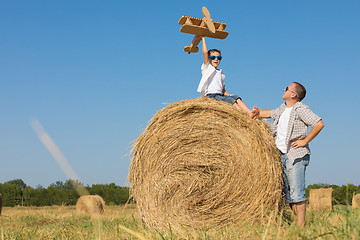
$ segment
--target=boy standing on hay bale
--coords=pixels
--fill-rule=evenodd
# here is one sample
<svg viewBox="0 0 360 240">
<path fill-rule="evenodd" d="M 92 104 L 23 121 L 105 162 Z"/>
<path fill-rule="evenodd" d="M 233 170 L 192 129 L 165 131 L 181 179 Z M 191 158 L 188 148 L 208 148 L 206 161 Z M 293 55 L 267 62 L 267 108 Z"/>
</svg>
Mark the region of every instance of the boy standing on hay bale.
<svg viewBox="0 0 360 240">
<path fill-rule="evenodd" d="M 204 61 L 201 67 L 202 77 L 199 85 L 197 91 L 201 92 L 201 96 L 206 96 L 220 101 L 224 101 L 234 105 L 239 109 L 244 111 L 248 113 L 251 118 L 256 119 L 259 114 L 259 110 L 254 106 L 252 110 L 251 110 L 244 104 L 239 96 L 229 94 L 225 89 L 225 75 L 223 74 L 221 69 L 218 69 L 221 59 L 222 61 L 221 51 L 217 49 L 211 49 L 208 51 L 206 46 L 205 37 L 202 37 L 202 49 L 204 57 Z"/>
<path fill-rule="evenodd" d="M 318 134 L 324 126 L 322 119 L 311 111 L 309 107 L 300 101 L 306 96 L 306 90 L 304 86 L 297 82 L 293 82 L 285 89 L 282 98 L 286 101 L 279 108 L 272 110 L 261 110 L 259 116 L 263 118 L 271 118 L 275 121 L 272 127 L 272 132 L 277 147 L 281 153 L 281 160 L 283 172 L 284 183 L 285 203 L 289 204 L 296 217 L 298 226 L 304 227 L 306 209 L 305 200 L 305 171 L 310 159 L 310 153 L 309 144 Z M 313 127 L 308 135 L 308 126 Z"/>
</svg>

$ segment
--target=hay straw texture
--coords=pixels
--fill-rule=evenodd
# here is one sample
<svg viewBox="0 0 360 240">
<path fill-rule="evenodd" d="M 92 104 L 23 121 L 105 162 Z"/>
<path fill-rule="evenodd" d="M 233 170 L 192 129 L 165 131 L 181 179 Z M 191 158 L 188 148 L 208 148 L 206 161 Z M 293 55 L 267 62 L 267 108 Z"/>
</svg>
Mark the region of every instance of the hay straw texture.
<svg viewBox="0 0 360 240">
<path fill-rule="evenodd" d="M 99 196 L 97 195 L 83 195 L 85 196 L 80 197 L 77 202 L 76 205 L 76 209 L 77 213 L 82 214 L 100 214 L 104 212 L 105 204 L 104 200 Z"/>
<path fill-rule="evenodd" d="M 332 195 L 333 189 L 331 188 L 322 188 L 318 189 L 312 189 L 310 190 L 309 199 L 309 207 L 311 211 L 322 211 L 331 210 L 332 208 Z"/>
<path fill-rule="evenodd" d="M 2 194 L 0 194 L 0 216 L 2 212 Z"/>
<path fill-rule="evenodd" d="M 355 208 L 360 208 L 360 194 L 357 194 L 353 197 L 352 202 L 352 206 L 353 210 Z"/>
<path fill-rule="evenodd" d="M 173 229 L 189 226 L 198 227 L 209 225 L 220 227 L 235 222 L 246 220 L 252 221 L 263 217 L 278 208 L 281 197 L 282 182 L 280 157 L 269 130 L 268 124 L 261 120 L 252 120 L 246 114 L 230 104 L 205 97 L 201 98 L 182 101 L 171 104 L 156 113 L 147 127 L 134 144 L 132 151 L 132 160 L 129 173 L 129 181 L 131 185 L 131 192 L 135 199 L 140 215 L 149 226 L 159 228 L 169 228 L 169 223 Z"/>
</svg>

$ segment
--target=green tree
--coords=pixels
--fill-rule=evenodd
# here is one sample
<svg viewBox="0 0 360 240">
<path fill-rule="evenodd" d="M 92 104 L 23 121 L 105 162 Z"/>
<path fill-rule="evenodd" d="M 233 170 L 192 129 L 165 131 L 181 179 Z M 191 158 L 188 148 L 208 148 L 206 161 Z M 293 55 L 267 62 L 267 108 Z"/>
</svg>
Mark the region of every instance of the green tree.
<svg viewBox="0 0 360 240">
<path fill-rule="evenodd" d="M 22 195 L 21 197 L 21 192 L 19 186 L 14 184 L 3 184 L 2 186 L 1 193 L 3 197 L 3 206 L 8 206 L 12 207 L 21 203 Z"/>
<path fill-rule="evenodd" d="M 100 196 L 104 198 L 105 192 L 106 192 L 105 188 L 103 184 L 93 184 L 89 191 L 91 195 L 95 195 L 95 194 Z"/>
<path fill-rule="evenodd" d="M 40 185 L 37 185 L 35 189 L 37 192 L 35 200 L 36 206 L 48 206 L 50 205 L 50 201 L 48 201 L 47 196 L 47 189 Z"/>
<path fill-rule="evenodd" d="M 26 206 L 42 206 L 42 200 L 40 194 L 43 189 L 41 186 L 36 189 L 33 188 L 29 186 L 25 187 L 25 188 L 23 192 L 24 202 L 25 207 Z"/>
<path fill-rule="evenodd" d="M 14 185 L 18 186 L 18 187 L 20 191 L 20 197 L 17 196 L 17 197 L 18 198 L 13 200 L 15 201 L 17 205 L 23 205 L 23 191 L 26 186 L 26 185 L 22 179 L 13 179 L 15 180 L 11 180 L 4 183 L 4 184 L 9 185 Z"/>
<path fill-rule="evenodd" d="M 114 182 L 110 184 L 94 184 L 89 190 L 90 194 L 95 194 L 100 196 L 103 198 L 107 205 L 117 205 L 124 204 L 128 201 L 129 195 L 129 189 L 128 187 L 124 187 L 116 186 Z"/>
<path fill-rule="evenodd" d="M 23 191 L 26 186 L 26 185 L 22 179 L 13 179 L 15 180 L 11 180 L 4 183 L 7 184 L 11 185 L 14 184 L 18 186 L 19 186 L 20 191 L 23 192 Z"/>
</svg>

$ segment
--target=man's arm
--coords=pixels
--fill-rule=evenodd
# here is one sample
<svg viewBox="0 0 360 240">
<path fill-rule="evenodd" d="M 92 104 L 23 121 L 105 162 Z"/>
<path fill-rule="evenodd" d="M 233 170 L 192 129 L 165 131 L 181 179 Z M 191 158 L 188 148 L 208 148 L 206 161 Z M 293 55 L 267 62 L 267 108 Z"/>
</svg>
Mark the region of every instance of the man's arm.
<svg viewBox="0 0 360 240">
<path fill-rule="evenodd" d="M 268 110 L 260 110 L 260 112 L 259 117 L 262 118 L 271 118 L 270 112 L 272 111 Z"/>
<path fill-rule="evenodd" d="M 324 124 L 322 120 L 320 120 L 312 129 L 305 139 L 299 140 L 297 140 L 291 143 L 291 147 L 296 148 L 305 146 L 313 140 L 320 132 L 324 126 Z"/>
<path fill-rule="evenodd" d="M 208 62 L 209 61 L 208 56 L 208 52 L 205 40 L 205 37 L 202 37 L 202 49 L 204 57 L 204 64 L 206 65 Z"/>
</svg>

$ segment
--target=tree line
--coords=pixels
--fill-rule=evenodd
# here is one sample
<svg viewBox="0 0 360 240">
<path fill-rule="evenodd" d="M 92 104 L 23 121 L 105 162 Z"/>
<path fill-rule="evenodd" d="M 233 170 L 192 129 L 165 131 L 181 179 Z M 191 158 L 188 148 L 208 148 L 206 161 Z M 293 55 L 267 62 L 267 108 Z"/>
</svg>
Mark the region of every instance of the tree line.
<svg viewBox="0 0 360 240">
<path fill-rule="evenodd" d="M 39 206 L 64 205 L 66 206 L 71 205 L 75 205 L 79 197 L 73 185 L 82 184 L 80 182 L 69 179 L 65 183 L 61 181 L 51 184 L 46 188 L 40 185 L 34 188 L 25 184 L 23 180 L 19 179 L 15 179 L 4 183 L 0 183 L 0 193 L 2 194 L 3 206 Z M 129 198 L 129 187 L 116 186 L 114 182 L 109 184 L 95 184 L 86 187 L 90 194 L 94 195 L 98 195 L 102 197 L 106 203 L 106 205 L 121 205 L 126 203 Z"/>
<path fill-rule="evenodd" d="M 73 185 L 82 184 L 82 183 L 68 179 L 65 183 L 61 181 L 56 181 L 58 182 L 49 185 L 49 187 L 45 188 L 40 185 L 35 188 L 28 186 L 20 179 L 15 179 L 4 183 L 0 183 L 0 194 L 2 194 L 3 202 L 3 206 L 40 206 L 63 205 L 75 205 L 79 197 Z M 106 203 L 106 205 L 121 205 L 126 203 L 129 198 L 129 187 L 116 186 L 114 182 L 109 184 L 94 184 L 91 186 L 85 186 L 92 195 L 96 194 L 102 197 Z M 329 188 L 333 188 L 333 205 L 341 204 L 342 205 L 351 204 L 353 196 L 360 193 L 360 185 L 358 186 L 351 184 L 339 186 L 321 183 L 319 184 L 315 184 L 309 185 L 306 189 L 306 196 L 308 199 L 309 195 L 310 189 Z"/>
</svg>

